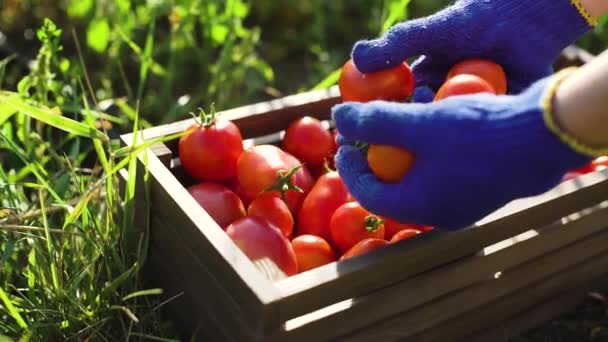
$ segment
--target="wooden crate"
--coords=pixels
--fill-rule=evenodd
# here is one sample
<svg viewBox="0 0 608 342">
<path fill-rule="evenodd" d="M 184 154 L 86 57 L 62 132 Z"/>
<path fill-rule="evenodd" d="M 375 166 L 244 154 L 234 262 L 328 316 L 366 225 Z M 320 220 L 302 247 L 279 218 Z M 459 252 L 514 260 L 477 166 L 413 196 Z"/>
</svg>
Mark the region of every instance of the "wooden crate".
<svg viewBox="0 0 608 342">
<path fill-rule="evenodd" d="M 138 192 L 136 206 L 138 229 L 149 232 L 150 241 L 145 274 L 151 285 L 165 288 L 166 312 L 180 327 L 185 340 L 216 341 L 323 341 L 327 340 L 370 341 L 445 341 L 498 340 L 526 329 L 578 303 L 590 286 L 608 283 L 608 170 L 595 172 L 564 183 L 543 195 L 514 201 L 466 230 L 455 232 L 432 231 L 354 259 L 332 264 L 288 278 L 271 281 L 257 269 L 187 192 L 185 187 L 194 183 L 181 169 L 176 152 L 177 140 L 155 146 L 140 156 Z M 326 121 L 330 118 L 330 108 L 339 101 L 337 88 L 306 93 L 225 111 L 221 115 L 237 123 L 248 144 L 277 142 L 282 130 L 297 117 L 310 115 Z M 192 119 L 144 130 L 140 134 L 140 142 L 182 131 L 192 124 Z M 145 158 L 150 176 L 146 184 L 142 178 Z M 123 135 L 122 140 L 125 145 L 132 144 L 132 135 Z M 148 202 L 144 194 L 144 186 L 149 191 Z"/>
</svg>

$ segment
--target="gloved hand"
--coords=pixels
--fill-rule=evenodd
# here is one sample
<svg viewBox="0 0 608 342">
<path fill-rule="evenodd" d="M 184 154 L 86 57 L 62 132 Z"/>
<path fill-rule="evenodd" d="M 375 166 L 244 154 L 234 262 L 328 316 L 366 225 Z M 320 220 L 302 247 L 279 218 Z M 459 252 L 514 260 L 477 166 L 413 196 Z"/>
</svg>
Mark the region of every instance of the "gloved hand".
<svg viewBox="0 0 608 342">
<path fill-rule="evenodd" d="M 454 4 L 431 16 L 408 21 L 394 26 L 382 38 L 359 42 L 353 47 L 352 58 L 359 71 L 366 72 L 375 71 L 396 65 L 411 57 L 422 56 L 412 66 L 417 86 L 426 86 L 436 91 L 445 80 L 449 68 L 459 61 L 471 58 L 488 58 L 504 67 L 508 80 L 508 93 L 513 94 L 518 93 L 540 78 L 547 76 L 552 72 L 552 64 L 565 47 L 573 43 L 585 32 L 592 28 L 596 20 L 586 12 L 577 0 L 459 0 Z M 429 96 L 419 97 L 414 93 L 414 102 L 428 102 Z"/>
<path fill-rule="evenodd" d="M 355 199 L 373 213 L 405 222 L 434 226 L 440 229 L 456 230 L 467 227 L 514 199 L 540 194 L 556 186 L 567 171 L 587 164 L 597 152 L 590 152 L 568 139 L 566 135 L 553 125 L 550 99 L 563 72 L 540 80 L 520 94 L 499 96 L 487 94 L 456 96 L 429 104 L 376 101 L 365 103 L 345 103 L 334 107 L 333 114 L 337 129 L 341 134 L 336 161 L 337 170 Z M 399 184 L 382 183 L 370 170 L 365 155 L 354 146 L 349 145 L 353 141 L 400 146 L 414 153 L 415 159 L 413 166 Z"/>
</svg>

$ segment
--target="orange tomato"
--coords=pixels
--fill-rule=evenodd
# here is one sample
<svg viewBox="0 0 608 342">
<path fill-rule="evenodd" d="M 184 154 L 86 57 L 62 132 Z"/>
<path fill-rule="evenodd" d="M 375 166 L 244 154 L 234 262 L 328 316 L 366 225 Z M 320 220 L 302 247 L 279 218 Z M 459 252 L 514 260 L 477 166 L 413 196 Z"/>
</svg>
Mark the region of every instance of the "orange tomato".
<svg viewBox="0 0 608 342">
<path fill-rule="evenodd" d="M 395 183 L 399 182 L 411 167 L 414 161 L 414 155 L 410 152 L 402 148 L 396 146 L 382 145 L 370 145 L 367 154 L 367 160 L 371 170 L 382 181 L 389 183 Z"/>
<path fill-rule="evenodd" d="M 356 256 L 362 255 L 385 246 L 389 244 L 389 242 L 383 239 L 371 238 L 363 240 L 358 243 L 341 256 L 340 261 L 346 260 L 352 258 Z"/>
<path fill-rule="evenodd" d="M 341 96 L 343 101 L 348 101 L 365 102 L 375 100 L 402 101 L 412 94 L 414 88 L 415 82 L 412 71 L 407 63 L 402 63 L 396 67 L 365 74 L 359 71 L 351 59 L 346 62 L 343 66 L 338 84 Z"/>
<path fill-rule="evenodd" d="M 450 69 L 447 75 L 447 79 L 453 78 L 455 76 L 465 74 L 475 75 L 483 79 L 490 84 L 498 95 L 506 94 L 507 90 L 507 82 L 506 75 L 502 66 L 492 61 L 483 59 L 469 59 L 456 64 Z"/>
<path fill-rule="evenodd" d="M 298 264 L 298 272 L 301 273 L 330 263 L 336 260 L 336 256 L 334 251 L 328 242 L 323 238 L 313 235 L 301 235 L 296 237 L 291 241 L 296 257 Z"/>
<path fill-rule="evenodd" d="M 496 94 L 496 92 L 492 86 L 485 80 L 478 76 L 467 74 L 460 74 L 449 79 L 441 86 L 436 95 L 434 101 L 438 101 L 452 96 L 487 92 L 489 93 Z"/>
</svg>

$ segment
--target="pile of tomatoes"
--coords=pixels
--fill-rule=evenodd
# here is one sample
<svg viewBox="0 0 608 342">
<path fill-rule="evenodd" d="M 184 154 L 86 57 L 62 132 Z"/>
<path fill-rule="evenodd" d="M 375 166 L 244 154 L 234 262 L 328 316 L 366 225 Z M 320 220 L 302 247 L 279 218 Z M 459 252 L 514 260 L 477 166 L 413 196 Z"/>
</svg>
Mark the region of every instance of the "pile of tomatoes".
<svg viewBox="0 0 608 342">
<path fill-rule="evenodd" d="M 245 149 L 240 129 L 231 121 L 201 111 L 201 116 L 179 141 L 179 156 L 183 169 L 198 182 L 187 189 L 194 198 L 247 256 L 253 261 L 271 261 L 288 277 L 333 262 L 346 259 L 426 231 L 428 227 L 400 223 L 372 214 L 355 201 L 345 186 L 338 172 L 333 169 L 333 158 L 337 150 L 336 133 L 314 117 L 304 116 L 291 123 L 286 129 L 280 143 L 257 145 Z"/>
</svg>

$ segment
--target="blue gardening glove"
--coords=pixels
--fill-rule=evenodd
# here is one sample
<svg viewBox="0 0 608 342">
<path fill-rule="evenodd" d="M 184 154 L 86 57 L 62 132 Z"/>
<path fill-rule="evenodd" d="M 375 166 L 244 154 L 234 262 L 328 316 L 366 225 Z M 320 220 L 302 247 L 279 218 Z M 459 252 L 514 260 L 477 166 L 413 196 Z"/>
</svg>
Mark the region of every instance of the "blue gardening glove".
<svg viewBox="0 0 608 342">
<path fill-rule="evenodd" d="M 450 67 L 462 60 L 472 58 L 487 58 L 499 64 L 504 68 L 507 75 L 509 94 L 518 93 L 535 81 L 552 73 L 552 65 L 563 49 L 595 25 L 596 20 L 586 12 L 577 0 L 460 0 L 449 7 L 431 16 L 408 21 L 394 26 L 380 39 L 358 42 L 354 47 L 352 54 L 353 61 L 361 72 L 371 72 L 396 65 L 411 57 L 422 56 L 412 66 L 417 85 L 429 87 L 435 91 L 442 85 Z M 429 102 L 427 97 L 418 99 L 415 92 L 413 102 Z"/>
<path fill-rule="evenodd" d="M 587 150 L 553 125 L 550 106 L 553 92 L 563 73 L 539 80 L 521 94 L 500 96 L 485 94 L 457 96 L 428 104 L 376 101 L 365 103 L 345 103 L 334 107 L 333 114 L 337 129 L 341 134 L 336 161 L 337 170 L 355 199 L 373 213 L 406 222 L 435 226 L 440 229 L 456 230 L 469 226 L 514 199 L 540 194 L 556 186 L 567 171 L 587 164 L 593 157 L 607 152 Z M 348 143 L 354 141 L 400 146 L 414 153 L 414 164 L 399 184 L 383 183 L 370 171 L 365 154 Z"/>
</svg>

